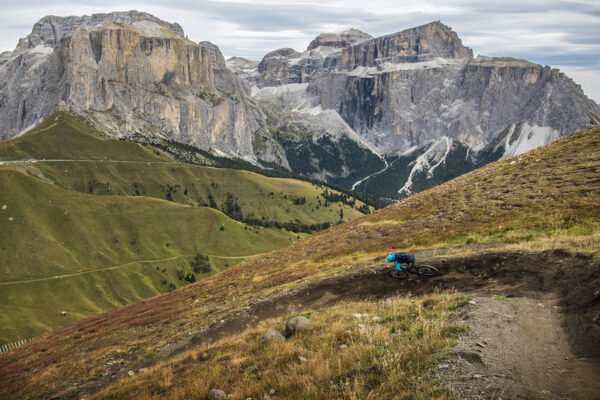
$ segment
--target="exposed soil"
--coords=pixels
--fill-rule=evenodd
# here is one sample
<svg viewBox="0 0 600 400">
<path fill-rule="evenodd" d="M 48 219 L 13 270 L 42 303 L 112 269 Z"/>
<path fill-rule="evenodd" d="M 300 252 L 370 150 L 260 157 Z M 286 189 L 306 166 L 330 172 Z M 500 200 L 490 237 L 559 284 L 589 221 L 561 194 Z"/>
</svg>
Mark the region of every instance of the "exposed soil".
<svg viewBox="0 0 600 400">
<path fill-rule="evenodd" d="M 280 316 L 305 309 L 330 305 L 340 301 L 370 298 L 383 298 L 398 294 L 420 295 L 437 291 L 454 290 L 466 293 L 559 300 L 563 317 L 566 321 L 569 339 L 578 353 L 591 358 L 600 358 L 600 312 L 600 266 L 589 257 L 581 255 L 573 255 L 561 250 L 540 253 L 522 252 L 482 253 L 459 258 L 443 259 L 427 262 L 440 270 L 440 275 L 432 278 L 422 278 L 411 274 L 407 280 L 396 280 L 388 277 L 389 266 L 361 269 L 354 273 L 320 281 L 300 288 L 292 292 L 260 301 L 234 314 L 203 332 L 193 335 L 185 341 L 163 351 L 152 363 L 170 358 L 174 355 L 198 345 L 213 342 L 221 338 L 254 326 L 261 320 Z"/>
<path fill-rule="evenodd" d="M 562 313 L 554 300 L 536 300 L 529 298 L 476 297 L 461 313 L 459 319 L 470 328 L 468 333 L 461 337 L 460 342 L 454 349 L 449 360 L 439 365 L 433 376 L 442 379 L 461 399 L 598 399 L 600 395 L 600 364 L 595 360 L 574 355 L 565 330 L 561 327 Z"/>
<path fill-rule="evenodd" d="M 156 357 L 136 365 L 127 365 L 124 370 L 148 367 L 187 351 L 255 326 L 261 320 L 285 315 L 310 308 L 314 309 L 341 301 L 388 297 L 396 294 L 415 295 L 451 290 L 477 294 L 476 304 L 468 307 L 467 313 L 460 316 L 471 328 L 458 345 L 445 371 L 437 372 L 464 398 L 493 398 L 600 399 L 600 387 L 597 383 L 600 369 L 600 265 L 590 257 L 557 250 L 539 253 L 525 252 L 482 253 L 457 258 L 428 261 L 440 270 L 440 275 L 432 278 L 420 278 L 415 275 L 401 281 L 388 277 L 389 266 L 362 267 L 346 275 L 320 281 L 255 303 L 229 316 L 206 330 L 192 335 L 186 340 L 163 349 Z M 84 392 L 92 393 L 111 382 L 91 382 Z M 491 296 L 504 296 L 508 301 L 494 300 Z M 501 322 L 509 316 L 513 317 L 512 322 Z M 476 375 L 483 375 L 479 380 L 472 377 Z"/>
</svg>

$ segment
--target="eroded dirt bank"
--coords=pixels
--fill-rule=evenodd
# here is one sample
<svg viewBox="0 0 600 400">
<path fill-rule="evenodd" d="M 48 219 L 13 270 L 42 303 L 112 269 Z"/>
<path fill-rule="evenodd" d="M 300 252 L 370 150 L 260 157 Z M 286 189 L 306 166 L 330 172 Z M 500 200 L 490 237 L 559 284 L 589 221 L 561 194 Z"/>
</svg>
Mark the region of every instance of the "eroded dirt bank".
<svg viewBox="0 0 600 400">
<path fill-rule="evenodd" d="M 258 321 L 309 308 L 316 308 L 345 300 L 367 298 L 382 298 L 398 294 L 420 295 L 437 291 L 454 290 L 482 295 L 500 295 L 509 298 L 525 298 L 553 300 L 560 309 L 569 340 L 576 352 L 591 358 L 600 358 L 600 265 L 590 257 L 582 255 L 572 255 L 560 249 L 540 253 L 522 252 L 481 253 L 459 258 L 443 259 L 427 262 L 440 270 L 440 275 L 432 278 L 422 278 L 412 275 L 404 281 L 391 279 L 386 275 L 390 267 L 385 265 L 362 269 L 357 272 L 324 280 L 299 288 L 293 292 L 260 301 L 244 309 L 205 331 L 197 333 L 184 342 L 165 350 L 158 359 L 163 360 L 190 348 L 213 341 L 230 334 L 255 325 Z"/>
<path fill-rule="evenodd" d="M 465 358 L 456 352 L 448 362 L 457 368 L 448 367 L 444 378 L 451 385 L 462 381 L 466 387 L 475 386 L 474 392 L 463 391 L 463 387 L 456 386 L 457 392 L 467 398 L 544 398 L 549 399 L 572 398 L 590 399 L 599 398 L 596 386 L 584 383 L 598 379 L 600 349 L 600 265 L 590 257 L 556 250 L 539 253 L 527 252 L 480 253 L 459 258 L 443 259 L 427 262 L 439 268 L 441 275 L 431 278 L 422 278 L 412 275 L 406 280 L 400 281 L 387 277 L 388 265 L 364 266 L 356 268 L 348 274 L 302 286 L 293 291 L 260 300 L 232 314 L 205 330 L 193 334 L 186 340 L 164 348 L 157 356 L 136 365 L 125 365 L 120 374 L 90 382 L 79 393 L 91 394 L 106 386 L 132 369 L 147 367 L 254 326 L 263 319 L 281 317 L 306 309 L 316 309 L 341 301 L 385 297 L 395 295 L 419 295 L 433 292 L 453 290 L 478 296 L 481 300 L 466 309 L 482 310 L 479 314 L 475 313 L 467 324 L 472 328 L 456 350 L 478 354 L 466 360 L 475 367 L 471 370 L 457 363 Z M 488 302 L 501 308 L 495 311 L 499 316 L 511 315 L 515 322 L 505 330 L 503 325 L 494 325 L 495 314 L 487 314 L 485 306 Z M 477 341 L 485 347 L 478 346 L 473 352 L 472 343 Z M 58 397 L 71 398 L 75 393 L 68 393 Z M 507 300 L 495 300 L 493 296 L 501 296 Z M 543 320 L 548 321 L 546 326 L 540 325 Z M 511 391 L 501 391 L 508 385 Z M 497 352 L 486 355 L 485 350 Z M 483 378 L 472 378 L 480 374 Z"/>
<path fill-rule="evenodd" d="M 439 365 L 433 376 L 441 379 L 462 399 L 598 399 L 600 395 L 600 365 L 597 360 L 576 355 L 569 341 L 568 333 L 563 326 L 563 314 L 555 300 L 532 299 L 527 297 L 505 298 L 496 296 L 490 297 L 476 296 L 469 305 L 462 309 L 457 319 L 470 328 L 460 339 L 459 343 L 453 350 L 450 358 Z"/>
</svg>

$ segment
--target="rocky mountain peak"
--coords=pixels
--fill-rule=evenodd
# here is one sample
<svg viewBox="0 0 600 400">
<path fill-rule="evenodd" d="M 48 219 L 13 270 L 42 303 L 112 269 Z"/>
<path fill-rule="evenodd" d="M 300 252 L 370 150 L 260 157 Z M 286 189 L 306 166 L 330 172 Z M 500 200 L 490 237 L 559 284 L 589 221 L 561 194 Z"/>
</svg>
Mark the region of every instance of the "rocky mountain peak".
<svg viewBox="0 0 600 400">
<path fill-rule="evenodd" d="M 253 145 L 254 138 L 266 132 L 262 115 L 250 107 L 244 86 L 228 68 L 218 46 L 208 42 L 195 43 L 186 39 L 179 24 L 171 24 L 145 13 L 130 11 L 79 17 L 45 17 L 36 24 L 29 36 L 23 39 L 13 53 L 0 55 L 0 127 L 0 140 L 11 138 L 28 129 L 58 110 L 66 110 L 84 115 L 88 121 L 107 133 L 119 137 L 158 141 L 166 139 L 191 145 L 198 148 L 253 159 L 259 156 L 264 160 L 279 161 L 280 150 L 265 145 L 255 152 Z"/>
<path fill-rule="evenodd" d="M 317 36 L 308 46 L 307 50 L 311 50 L 321 46 L 324 46 L 337 48 L 341 48 L 368 40 L 373 38 L 372 36 L 359 30 L 352 28 L 352 29 L 344 31 L 340 33 L 323 33 Z"/>
<path fill-rule="evenodd" d="M 53 48 L 57 45 L 60 39 L 75 32 L 79 28 L 83 28 L 90 31 L 111 23 L 133 25 L 153 36 L 152 33 L 156 33 L 157 29 L 163 28 L 178 36 L 184 37 L 184 33 L 182 27 L 176 23 L 172 24 L 161 20 L 147 13 L 131 10 L 132 11 L 92 14 L 92 15 L 61 17 L 52 15 L 43 17 L 34 26 L 31 33 L 26 37 L 20 40 L 14 52 L 20 53 L 38 46 Z"/>
<path fill-rule="evenodd" d="M 365 67 L 372 67 L 386 62 L 395 63 L 410 63 L 430 61 L 436 58 L 455 59 L 473 59 L 472 50 L 464 46 L 456 33 L 449 27 L 437 21 L 427 24 L 370 40 L 343 49 L 341 65 L 345 69 L 352 70 L 358 66 Z"/>
<path fill-rule="evenodd" d="M 227 67 L 235 73 L 238 74 L 251 72 L 256 71 L 259 62 L 255 60 L 245 59 L 247 58 L 233 56 L 227 59 L 226 62 Z"/>
<path fill-rule="evenodd" d="M 295 50 L 291 48 L 282 48 L 270 52 L 265 55 L 264 58 L 285 57 L 296 57 L 300 55 L 300 53 Z"/>
<path fill-rule="evenodd" d="M 226 63 L 224 58 L 219 48 L 214 44 L 208 41 L 201 41 L 198 45 L 206 49 L 209 56 L 209 60 L 213 68 L 222 68 L 220 69 L 226 68 Z"/>
<path fill-rule="evenodd" d="M 291 48 L 283 48 L 276 50 L 272 51 L 266 54 L 262 60 L 258 65 L 258 72 L 263 72 L 267 70 L 272 64 L 278 60 L 282 59 L 286 60 L 292 58 L 300 57 L 301 53 L 298 52 Z"/>
</svg>

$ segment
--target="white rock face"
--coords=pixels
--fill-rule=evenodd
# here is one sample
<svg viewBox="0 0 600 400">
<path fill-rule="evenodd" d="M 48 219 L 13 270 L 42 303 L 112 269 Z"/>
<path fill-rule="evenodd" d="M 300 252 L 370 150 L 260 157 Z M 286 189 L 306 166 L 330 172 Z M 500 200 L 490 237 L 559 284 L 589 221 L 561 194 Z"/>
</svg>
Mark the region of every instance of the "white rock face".
<svg viewBox="0 0 600 400">
<path fill-rule="evenodd" d="M 422 147 L 446 137 L 460 142 L 474 149 L 483 148 L 509 127 L 517 124 L 527 131 L 516 143 L 513 138 L 505 157 L 542 145 L 572 131 L 600 123 L 600 107 L 584 95 L 580 87 L 558 70 L 511 58 L 473 57 L 471 50 L 464 46 L 455 32 L 439 21 L 378 38 L 362 34 L 350 41 L 343 38 L 344 34 L 320 34 L 303 53 L 288 49 L 276 50 L 266 55 L 255 70 L 245 70 L 248 84 L 263 88 L 259 93 L 264 94 L 267 87 L 282 87 L 292 84 L 308 84 L 307 92 L 320 99 L 312 104 L 312 110 L 332 110 L 338 113 L 349 127 L 371 148 L 380 153 L 401 152 L 416 147 Z"/>
<path fill-rule="evenodd" d="M 242 84 L 226 66 L 225 61 L 218 48 L 207 42 L 197 44 L 186 39 L 179 25 L 167 23 L 145 13 L 127 12 L 78 17 L 45 17 L 36 24 L 31 34 L 20 41 L 15 51 L 0 58 L 0 113 L 1 139 L 8 139 L 60 109 L 67 109 L 86 115 L 104 129 L 118 137 L 158 137 L 194 146 L 206 150 L 213 149 L 228 155 L 252 160 L 258 157 L 285 165 L 285 158 L 276 146 L 264 146 L 261 151 L 255 151 L 252 142 L 266 131 L 262 115 L 251 108 Z"/>
<path fill-rule="evenodd" d="M 525 123 L 519 125 L 513 124 L 510 126 L 510 130 L 506 138 L 497 145 L 496 149 L 503 147 L 504 149 L 503 159 L 519 155 L 544 145 L 559 138 L 561 133 L 549 127 L 541 127 Z"/>
</svg>

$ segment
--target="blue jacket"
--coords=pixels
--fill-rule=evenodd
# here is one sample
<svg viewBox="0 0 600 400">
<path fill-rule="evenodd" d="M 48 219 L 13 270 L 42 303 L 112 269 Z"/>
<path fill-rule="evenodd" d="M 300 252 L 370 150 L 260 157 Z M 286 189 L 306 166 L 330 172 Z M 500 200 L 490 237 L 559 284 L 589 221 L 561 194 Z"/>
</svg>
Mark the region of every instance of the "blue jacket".
<svg viewBox="0 0 600 400">
<path fill-rule="evenodd" d="M 410 253 L 401 251 L 394 252 L 396 253 L 391 254 L 386 257 L 386 262 L 390 262 L 394 261 L 395 263 L 396 270 L 400 270 L 401 268 L 401 263 L 397 261 L 396 262 L 395 255 L 399 253 L 402 255 L 408 256 L 410 260 L 409 264 L 413 264 L 414 266 L 415 259 L 414 255 Z"/>
</svg>

